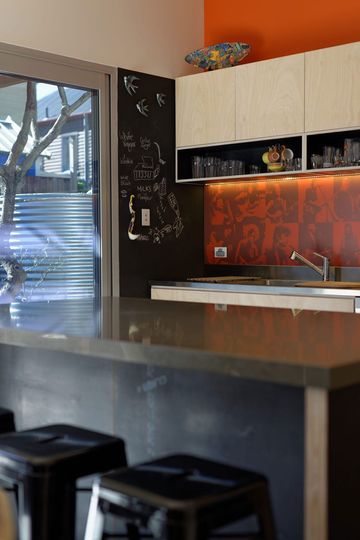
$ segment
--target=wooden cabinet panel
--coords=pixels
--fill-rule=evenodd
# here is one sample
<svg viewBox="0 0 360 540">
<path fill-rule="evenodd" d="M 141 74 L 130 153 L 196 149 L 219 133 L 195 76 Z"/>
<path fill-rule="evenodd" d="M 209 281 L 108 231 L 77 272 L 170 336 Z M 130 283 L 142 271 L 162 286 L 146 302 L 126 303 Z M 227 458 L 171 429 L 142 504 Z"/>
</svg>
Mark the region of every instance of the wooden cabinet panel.
<svg viewBox="0 0 360 540">
<path fill-rule="evenodd" d="M 360 42 L 305 53 L 305 131 L 317 131 L 360 126 Z"/>
<path fill-rule="evenodd" d="M 236 73 L 236 139 L 239 140 L 281 135 L 304 132 L 304 54 L 295 55 L 248 64 L 234 68 Z"/>
<path fill-rule="evenodd" d="M 325 311 L 354 312 L 354 298 L 342 297 L 344 298 L 304 296 L 255 293 L 228 292 L 222 291 L 200 290 L 186 289 L 179 287 L 167 288 L 157 287 L 156 285 L 151 287 L 151 298 L 157 300 L 220 304 L 233 305 L 242 305 L 247 306 L 313 310 Z"/>
<path fill-rule="evenodd" d="M 235 139 L 235 72 L 233 68 L 226 69 L 178 78 L 176 82 L 176 121 L 177 143 L 178 147 L 231 141 Z"/>
</svg>

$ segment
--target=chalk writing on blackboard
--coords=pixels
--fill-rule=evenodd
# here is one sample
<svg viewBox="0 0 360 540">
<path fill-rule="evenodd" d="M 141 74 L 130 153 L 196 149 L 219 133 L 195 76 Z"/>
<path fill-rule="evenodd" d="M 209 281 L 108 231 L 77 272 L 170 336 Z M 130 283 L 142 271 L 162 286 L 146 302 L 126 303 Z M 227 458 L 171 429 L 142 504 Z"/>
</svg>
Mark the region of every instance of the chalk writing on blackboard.
<svg viewBox="0 0 360 540">
<path fill-rule="evenodd" d="M 126 189 L 122 189 L 120 193 L 121 193 L 121 197 L 124 198 L 126 198 L 128 195 L 128 193 Z"/>
<path fill-rule="evenodd" d="M 178 238 L 183 231 L 184 227 L 178 202 L 175 194 L 171 191 L 167 196 L 167 182 L 164 176 L 161 181 L 153 185 L 149 184 L 136 184 L 137 195 L 131 194 L 129 201 L 130 222 L 128 229 L 128 235 L 130 240 L 151 240 L 156 244 L 160 244 L 165 237 L 172 233 Z M 136 215 L 134 204 L 135 197 L 139 200 L 149 203 L 153 199 L 153 195 L 157 194 L 157 204 L 152 206 L 156 216 L 155 225 L 150 228 L 147 235 L 138 234 L 134 234 Z M 170 210 L 175 215 L 172 221 Z"/>
<path fill-rule="evenodd" d="M 159 197 L 159 201 L 162 211 L 165 212 L 164 199 L 166 197 L 167 191 L 167 181 L 165 177 L 163 177 L 161 181 L 159 183 L 155 183 L 153 187 L 154 192 L 157 192 Z"/>
<path fill-rule="evenodd" d="M 176 216 L 175 220 L 173 224 L 173 229 L 175 230 L 175 234 L 177 238 L 180 236 L 184 228 L 181 217 L 178 202 L 174 193 L 172 191 L 168 196 L 168 201 L 170 205 Z"/>
<path fill-rule="evenodd" d="M 131 183 L 128 176 L 126 175 L 120 175 L 120 185 L 123 186 L 130 186 L 131 184 Z"/>
<path fill-rule="evenodd" d="M 149 109 L 149 107 L 147 103 L 147 99 L 146 98 L 142 98 L 136 105 L 136 106 L 138 110 L 143 116 L 148 117 Z"/>
<path fill-rule="evenodd" d="M 150 138 L 146 137 L 140 137 L 140 145 L 143 150 L 148 151 L 151 145 L 151 141 Z"/>
<path fill-rule="evenodd" d="M 153 227 L 149 232 L 149 236 L 153 238 L 152 239 L 155 244 L 160 244 L 162 239 L 170 233 L 171 233 L 172 229 L 172 225 L 168 224 L 161 228 Z"/>
<path fill-rule="evenodd" d="M 136 186 L 137 190 L 137 198 L 145 201 L 149 201 L 152 200 L 152 189 L 151 185 L 138 185 Z"/>
<path fill-rule="evenodd" d="M 159 196 L 162 197 L 166 196 L 167 190 L 167 182 L 165 177 L 164 176 L 159 184 Z"/>
<path fill-rule="evenodd" d="M 131 165 L 133 164 L 133 160 L 129 157 L 124 154 L 123 154 L 121 158 L 120 159 L 120 165 Z"/>
<path fill-rule="evenodd" d="M 137 80 L 141 80 L 139 78 L 133 75 L 127 75 L 129 76 L 124 76 L 124 83 L 126 90 L 129 94 L 130 95 L 136 94 L 136 90 L 139 88 L 133 83 Z"/>
<path fill-rule="evenodd" d="M 136 142 L 134 141 L 134 137 L 132 133 L 129 131 L 125 132 L 124 130 L 120 135 L 120 139 L 122 143 L 124 148 L 126 148 L 130 153 L 136 146 Z"/>
<path fill-rule="evenodd" d="M 141 180 L 152 180 L 156 179 L 160 171 L 160 167 L 157 163 L 155 166 L 152 156 L 141 156 L 141 162 L 138 163 L 133 171 L 134 180 L 138 181 Z"/>
<path fill-rule="evenodd" d="M 138 193 L 150 193 L 152 192 L 152 188 L 151 185 L 137 185 L 136 188 Z"/>
<path fill-rule="evenodd" d="M 165 221 L 163 217 L 163 211 L 162 213 L 161 208 L 157 207 L 156 206 L 156 211 L 159 221 L 162 224 L 160 225 L 164 225 L 165 223 Z"/>
<path fill-rule="evenodd" d="M 134 207 L 134 203 L 135 195 L 131 193 L 129 200 L 129 210 L 131 218 L 129 223 L 128 230 L 128 235 L 129 239 L 133 241 L 136 240 L 147 240 L 149 239 L 147 235 L 135 234 L 133 232 L 135 226 L 136 214 Z"/>
</svg>

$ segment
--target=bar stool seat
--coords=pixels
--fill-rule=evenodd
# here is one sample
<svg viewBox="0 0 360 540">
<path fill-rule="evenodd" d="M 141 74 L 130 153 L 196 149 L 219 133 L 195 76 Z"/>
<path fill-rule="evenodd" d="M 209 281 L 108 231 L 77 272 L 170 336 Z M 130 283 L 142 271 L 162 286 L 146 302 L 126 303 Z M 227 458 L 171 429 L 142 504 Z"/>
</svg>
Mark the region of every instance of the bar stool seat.
<svg viewBox="0 0 360 540">
<path fill-rule="evenodd" d="M 11 432 L 15 431 L 15 423 L 14 414 L 11 410 L 4 408 L 0 408 L 0 434 Z"/>
<path fill-rule="evenodd" d="M 275 540 L 276 536 L 269 495 L 267 480 L 263 475 L 250 471 L 189 455 L 172 455 L 161 459 L 103 475 L 94 485 L 86 529 L 85 540 L 99 540 L 103 538 L 106 513 L 115 514 L 123 518 L 128 525 L 129 537 L 139 538 L 138 527 L 146 527 L 155 538 L 171 540 L 190 540 L 207 538 L 214 530 L 254 514 L 258 519 L 261 537 L 265 540 Z"/>
<path fill-rule="evenodd" d="M 118 467 L 126 466 L 125 446 L 123 440 L 115 437 L 69 425 L 50 425 L 30 430 L 12 433 L 0 436 L 0 477 L 17 485 L 19 490 L 18 519 L 18 530 L 19 540 L 73 540 L 75 535 L 76 480 L 81 477 L 103 472 Z"/>
</svg>

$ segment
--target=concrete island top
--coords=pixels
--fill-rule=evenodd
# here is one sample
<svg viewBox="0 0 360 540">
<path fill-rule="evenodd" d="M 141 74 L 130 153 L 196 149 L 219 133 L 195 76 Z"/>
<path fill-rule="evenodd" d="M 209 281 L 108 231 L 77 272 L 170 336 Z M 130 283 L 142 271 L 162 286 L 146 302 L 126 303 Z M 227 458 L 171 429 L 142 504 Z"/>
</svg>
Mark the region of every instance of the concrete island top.
<svg viewBox="0 0 360 540">
<path fill-rule="evenodd" d="M 0 344 L 67 352 L 123 362 L 158 365 L 180 369 L 215 372 L 229 376 L 299 386 L 314 386 L 330 389 L 345 387 L 360 382 L 360 316 L 352 313 L 319 312 L 222 305 L 159 301 L 133 298 L 84 299 L 4 305 L 0 305 Z"/>
</svg>

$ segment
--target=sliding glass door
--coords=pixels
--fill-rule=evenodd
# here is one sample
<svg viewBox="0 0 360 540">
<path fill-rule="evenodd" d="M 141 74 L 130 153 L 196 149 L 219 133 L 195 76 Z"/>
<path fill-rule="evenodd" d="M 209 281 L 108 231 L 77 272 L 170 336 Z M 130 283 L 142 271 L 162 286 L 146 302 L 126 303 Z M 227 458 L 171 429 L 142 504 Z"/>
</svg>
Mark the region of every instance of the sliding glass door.
<svg viewBox="0 0 360 540">
<path fill-rule="evenodd" d="M 110 182 L 111 170 L 109 96 L 111 70 L 89 64 L 4 46 L 0 53 L 0 303 L 12 303 L 65 298 L 91 297 L 111 293 Z"/>
</svg>

